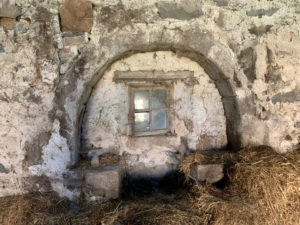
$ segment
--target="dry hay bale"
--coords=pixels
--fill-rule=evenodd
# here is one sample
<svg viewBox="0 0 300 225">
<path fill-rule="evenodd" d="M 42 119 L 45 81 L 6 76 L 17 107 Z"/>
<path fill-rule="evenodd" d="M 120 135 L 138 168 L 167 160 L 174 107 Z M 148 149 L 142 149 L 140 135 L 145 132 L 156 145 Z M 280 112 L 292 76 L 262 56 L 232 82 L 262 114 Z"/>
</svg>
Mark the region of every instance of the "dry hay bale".
<svg viewBox="0 0 300 225">
<path fill-rule="evenodd" d="M 193 164 L 198 163 L 210 163 L 211 161 L 230 165 L 227 169 L 228 185 L 221 194 L 216 188 L 205 186 L 199 184 L 194 187 L 194 196 L 190 200 L 192 205 L 204 213 L 210 214 L 213 218 L 212 224 L 232 224 L 230 225 L 239 224 L 267 224 L 274 225 L 281 224 L 286 225 L 291 224 L 295 225 L 300 223 L 300 152 L 299 150 L 285 154 L 278 154 L 268 147 L 264 146 L 253 148 L 246 148 L 240 151 L 234 157 L 231 152 L 223 155 L 211 156 L 202 155 L 198 153 L 186 159 L 183 163 L 181 169 L 189 174 Z"/>
<path fill-rule="evenodd" d="M 93 224 L 98 224 L 109 225 L 115 224 L 116 221 L 123 225 L 138 225 L 142 224 L 144 225 L 148 224 L 155 225 L 174 225 L 191 224 L 189 225 L 207 224 L 211 218 L 203 216 L 199 211 L 190 207 L 188 200 L 187 191 L 182 191 L 184 192 L 170 195 L 166 195 L 161 193 L 156 193 L 152 195 L 142 196 L 136 196 L 127 201 L 115 202 L 114 205 L 107 208 L 103 208 L 103 205 L 99 205 L 98 213 L 93 213 Z"/>
<path fill-rule="evenodd" d="M 35 224 L 46 224 L 45 220 L 47 216 L 46 217 L 46 213 L 56 215 L 54 219 L 61 221 L 61 213 L 65 211 L 65 199 L 60 199 L 57 195 L 53 194 L 45 194 L 38 193 L 1 198 L 0 205 L 0 224 L 7 225 L 12 225 Z M 48 224 L 58 224 L 60 223 L 49 223 Z"/>
<path fill-rule="evenodd" d="M 265 224 L 300 224 L 300 151 L 298 150 L 285 154 L 278 154 L 270 148 L 265 146 L 261 146 L 256 148 L 246 148 L 239 152 L 239 161 L 231 168 L 231 172 L 228 173 L 230 182 L 228 191 L 234 193 L 242 193 L 243 198 L 248 198 L 250 202 L 255 202 L 255 206 L 258 207 L 257 215 L 265 220 Z"/>
<path fill-rule="evenodd" d="M 85 225 L 90 224 L 88 219 L 86 216 L 78 215 L 80 216 L 69 215 L 67 211 L 68 207 L 67 205 L 68 201 L 64 198 L 60 198 L 54 193 L 33 193 L 29 194 L 0 198 L 0 224 L 3 225 L 70 225 L 68 224 L 77 225 Z"/>
</svg>

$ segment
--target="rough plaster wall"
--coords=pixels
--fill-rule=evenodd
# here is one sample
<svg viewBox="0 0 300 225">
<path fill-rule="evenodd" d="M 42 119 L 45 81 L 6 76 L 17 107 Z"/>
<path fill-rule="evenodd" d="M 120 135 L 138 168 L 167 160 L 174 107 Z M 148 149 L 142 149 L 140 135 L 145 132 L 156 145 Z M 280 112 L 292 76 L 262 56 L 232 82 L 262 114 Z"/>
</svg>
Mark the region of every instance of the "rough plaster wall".
<svg viewBox="0 0 300 225">
<path fill-rule="evenodd" d="M 80 114 L 93 86 L 99 79 L 110 63 L 134 51 L 138 52 L 158 50 L 183 50 L 187 57 L 189 50 L 204 57 L 199 61 L 203 68 L 208 60 L 220 68 L 232 89 L 224 88 L 220 82 L 218 89 L 222 92 L 225 112 L 231 111 L 233 104 L 238 109 L 241 122 L 238 128 L 243 145 L 252 144 L 266 144 L 272 146 L 277 152 L 285 152 L 299 147 L 300 120 L 299 115 L 299 76 L 299 68 L 300 6 L 297 0 L 257 1 L 239 0 L 183 1 L 101 0 L 92 0 L 93 4 L 94 25 L 90 34 L 84 33 L 61 32 L 59 24 L 58 9 L 64 1 L 60 0 L 15 0 L 16 4 L 21 7 L 21 14 L 14 29 L 6 31 L 0 25 L 0 108 L 0 175 L 0 196 L 31 190 L 42 190 L 43 185 L 39 179 L 34 182 L 28 168 L 37 165 L 44 166 L 43 150 L 53 142 L 52 138 L 59 134 L 62 140 L 66 139 L 70 154 L 71 164 L 75 163 L 78 147 L 78 130 Z M 68 194 L 56 179 L 56 187 L 60 187 L 60 192 Z M 207 67 L 206 71 L 211 77 L 216 74 Z M 55 152 L 60 149 L 55 147 L 51 150 Z M 236 102 L 229 101 L 236 97 Z M 60 127 L 58 131 L 53 127 Z"/>
<path fill-rule="evenodd" d="M 83 128 L 82 135 L 84 146 L 82 147 L 87 149 L 100 148 L 114 148 L 119 149 L 120 155 L 126 155 L 126 163 L 138 173 L 141 167 L 144 173 L 144 168 L 148 168 L 156 175 L 161 175 L 171 169 L 175 168 L 179 164 L 179 159 L 176 154 L 183 138 L 187 140 L 187 148 L 191 150 L 205 150 L 225 147 L 227 143 L 226 132 L 226 121 L 220 95 L 214 83 L 199 65 L 189 59 L 182 57 L 177 57 L 173 52 L 154 52 L 136 54 L 113 64 L 96 85 L 89 100 L 83 123 Z M 123 71 L 161 70 L 166 72 L 171 71 L 184 70 L 193 71 L 196 85 L 187 85 L 179 81 L 175 82 L 173 95 L 174 103 L 174 118 L 173 123 L 176 135 L 173 137 L 164 136 L 158 137 L 129 137 L 130 133 L 130 127 L 128 123 L 129 105 L 129 90 L 126 84 L 113 82 L 114 72 L 118 70 Z"/>
<path fill-rule="evenodd" d="M 0 26 L 0 42 L 4 49 L 0 56 L 0 81 L 1 85 L 0 94 L 0 105 L 1 109 L 0 124 L 0 164 L 9 171 L 6 173 L 0 173 L 1 179 L 1 184 L 0 195 L 6 195 L 10 193 L 18 193 L 24 191 L 24 184 L 25 180 L 20 180 L 19 177 L 28 176 L 28 165 L 38 164 L 42 162 L 42 156 L 41 148 L 38 144 L 48 145 L 47 144 L 51 135 L 52 122 L 48 117 L 54 104 L 53 100 L 55 95 L 54 78 L 58 76 L 58 72 L 53 70 L 58 67 L 58 60 L 55 54 L 55 49 L 47 46 L 42 46 L 37 39 L 40 36 L 48 38 L 51 45 L 52 37 L 59 28 L 58 17 L 42 10 L 34 10 L 23 15 L 40 20 L 40 15 L 36 15 L 39 13 L 44 13 L 44 20 L 41 20 L 39 24 L 32 25 L 24 30 L 30 29 L 32 32 L 6 31 Z M 46 23 L 52 34 L 47 34 L 45 29 Z M 49 23 L 45 21 L 49 19 Z M 48 60 L 44 60 L 47 56 Z M 30 159 L 26 158 L 30 155 Z"/>
</svg>

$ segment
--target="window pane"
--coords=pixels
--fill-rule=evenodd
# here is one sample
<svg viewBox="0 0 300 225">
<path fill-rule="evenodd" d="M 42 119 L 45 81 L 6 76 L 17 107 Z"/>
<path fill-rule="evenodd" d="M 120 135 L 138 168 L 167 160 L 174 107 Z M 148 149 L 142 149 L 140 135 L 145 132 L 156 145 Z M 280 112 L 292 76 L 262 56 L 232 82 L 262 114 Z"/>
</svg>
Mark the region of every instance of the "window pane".
<svg viewBox="0 0 300 225">
<path fill-rule="evenodd" d="M 145 131 L 149 130 L 149 113 L 135 113 L 135 131 Z"/>
<path fill-rule="evenodd" d="M 167 127 L 167 116 L 166 111 L 152 111 L 152 129 L 155 130 L 166 129 Z"/>
<path fill-rule="evenodd" d="M 135 91 L 134 96 L 134 101 L 135 109 L 148 109 L 149 107 L 149 91 Z"/>
<path fill-rule="evenodd" d="M 165 108 L 166 106 L 166 90 L 153 90 L 152 93 L 152 108 Z"/>
</svg>

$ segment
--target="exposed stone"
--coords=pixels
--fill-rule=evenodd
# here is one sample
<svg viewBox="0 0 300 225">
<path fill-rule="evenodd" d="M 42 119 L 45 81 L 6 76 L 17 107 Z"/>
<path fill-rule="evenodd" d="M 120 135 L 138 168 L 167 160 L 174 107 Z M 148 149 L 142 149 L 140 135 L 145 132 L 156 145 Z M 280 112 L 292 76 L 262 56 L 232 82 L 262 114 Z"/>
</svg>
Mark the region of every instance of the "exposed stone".
<svg viewBox="0 0 300 225">
<path fill-rule="evenodd" d="M 64 178 L 63 183 L 67 188 L 71 190 L 80 189 L 82 187 L 83 181 L 83 171 L 80 169 L 72 169 L 74 170 L 70 170 L 68 173 L 64 174 Z"/>
<path fill-rule="evenodd" d="M 228 6 L 228 4 L 229 0 L 212 0 L 219 6 Z"/>
<path fill-rule="evenodd" d="M 62 61 L 67 60 L 73 60 L 71 59 L 78 55 L 78 50 L 77 46 L 73 46 L 71 47 L 66 47 L 59 50 L 59 57 Z"/>
<path fill-rule="evenodd" d="M 77 36 L 65 37 L 63 38 L 63 42 L 64 46 L 71 46 L 83 44 L 86 42 L 85 37 L 86 36 L 80 35 L 82 36 Z"/>
<path fill-rule="evenodd" d="M 0 100 L 5 102 L 9 103 L 10 101 L 8 96 L 6 96 L 0 95 Z M 3 94 L 5 95 L 5 93 Z"/>
<path fill-rule="evenodd" d="M 182 160 L 187 150 L 187 148 L 185 144 L 182 144 L 178 147 L 179 159 Z"/>
<path fill-rule="evenodd" d="M 24 148 L 26 153 L 25 160 L 26 160 L 25 163 L 29 166 L 36 165 L 42 163 L 42 150 L 43 146 L 47 145 L 48 142 L 50 138 L 51 134 L 50 132 L 43 132 L 39 134 L 38 134 L 36 138 L 34 138 L 30 143 L 28 140 L 25 144 L 25 148 Z"/>
<path fill-rule="evenodd" d="M 218 19 L 216 21 L 217 25 L 218 25 L 223 28 L 223 29 L 227 31 L 232 30 L 241 22 L 241 17 L 238 15 L 231 13 L 220 12 Z"/>
<path fill-rule="evenodd" d="M 23 96 L 25 97 L 27 101 L 32 102 L 36 104 L 39 104 L 41 100 L 40 96 L 36 96 L 33 92 L 33 91 L 29 89 L 23 92 Z"/>
<path fill-rule="evenodd" d="M 99 197 L 103 200 L 114 199 L 118 198 L 120 194 L 121 182 L 121 173 L 120 168 L 118 164 L 114 165 L 99 169 L 87 170 L 85 173 L 85 180 L 91 195 Z"/>
<path fill-rule="evenodd" d="M 0 44 L 0 53 L 6 52 L 5 51 L 5 50 L 2 44 Z"/>
<path fill-rule="evenodd" d="M 40 68 L 40 73 L 42 77 L 42 81 L 47 84 L 52 85 L 53 85 L 58 76 L 59 76 L 58 71 L 58 67 L 56 63 L 50 60 L 45 60 L 41 63 Z"/>
<path fill-rule="evenodd" d="M 59 69 L 60 74 L 65 74 L 71 66 L 73 64 L 69 61 L 61 59 L 60 70 Z"/>
<path fill-rule="evenodd" d="M 193 174 L 194 179 L 201 182 L 214 183 L 218 182 L 219 181 L 224 177 L 223 170 L 223 165 L 221 164 L 211 164 L 207 165 L 196 165 L 194 169 L 194 176 Z"/>
<path fill-rule="evenodd" d="M 237 87 L 242 87 L 242 83 L 241 82 L 238 78 L 237 74 L 235 72 L 233 78 L 233 79 Z"/>
<path fill-rule="evenodd" d="M 280 71 L 278 67 L 274 66 L 269 66 L 268 71 L 265 75 L 265 78 L 266 82 L 277 83 L 281 81 L 282 81 L 282 79 Z"/>
<path fill-rule="evenodd" d="M 103 7 L 101 8 L 100 13 L 97 19 L 100 23 L 105 25 L 105 26 L 109 32 L 117 28 L 121 29 L 126 26 L 130 26 L 134 23 L 142 22 L 146 22 L 146 13 L 144 9 L 143 8 L 135 9 L 126 9 L 121 1 L 118 1 L 118 3 L 114 5 L 110 6 Z M 156 14 L 155 18 L 158 17 Z"/>
<path fill-rule="evenodd" d="M 133 22 L 137 23 L 138 22 L 145 22 L 145 13 L 146 13 L 144 9 L 125 9 L 125 8 L 121 1 L 118 1 L 118 3 L 114 5 L 110 6 L 102 7 L 100 11 L 100 15 L 98 16 L 98 20 L 101 24 L 105 24 L 107 29 L 109 32 L 117 28 L 122 29 L 123 27 L 132 25 Z"/>
<path fill-rule="evenodd" d="M 266 74 L 265 75 L 265 81 L 268 83 L 275 83 L 279 84 L 280 81 L 282 81 L 281 72 L 280 74 L 280 69 L 277 63 L 275 63 L 276 61 L 273 53 L 268 47 L 267 50 L 267 61 L 268 65 Z"/>
<path fill-rule="evenodd" d="M 246 12 L 246 14 L 247 16 L 256 17 L 262 18 L 264 16 L 271 16 L 276 13 L 279 9 L 277 8 L 271 8 L 269 9 L 253 9 L 249 11 Z"/>
<path fill-rule="evenodd" d="M 15 31 L 17 32 L 15 33 L 23 33 L 27 32 L 27 31 L 29 28 L 30 24 L 27 20 L 21 19 L 19 19 L 21 20 L 17 23 Z"/>
<path fill-rule="evenodd" d="M 7 169 L 0 163 L 0 173 L 5 173 L 5 174 L 9 173 L 9 170 Z"/>
<path fill-rule="evenodd" d="M 157 3 L 158 11 L 159 16 L 164 19 L 167 18 L 171 18 L 181 20 L 191 20 L 191 19 L 199 17 L 203 15 L 202 8 L 202 2 L 200 1 L 194 2 L 196 1 L 189 1 L 181 4 L 177 3 L 165 2 L 161 2 Z"/>
<path fill-rule="evenodd" d="M 264 84 L 261 82 L 265 77 L 265 75 L 268 69 L 269 64 L 268 53 L 268 49 L 266 45 L 264 44 L 259 44 L 255 46 L 256 59 L 255 68 L 256 78 L 256 82 L 255 84 L 257 89 L 259 85 L 259 87 L 262 91 L 263 89 Z"/>
<path fill-rule="evenodd" d="M 256 114 L 256 110 L 255 103 L 257 100 L 258 99 L 254 97 L 256 96 L 252 94 L 252 95 L 247 96 L 240 100 L 239 106 L 240 104 L 241 113 L 244 114 L 249 113 Z"/>
<path fill-rule="evenodd" d="M 36 25 L 37 32 L 36 30 L 36 38 L 33 39 L 34 46 L 37 50 L 36 52 L 38 60 L 42 60 L 38 64 L 38 73 L 42 71 L 41 67 L 43 67 L 43 63 L 47 60 L 46 64 L 50 61 L 55 61 L 56 54 L 56 50 L 55 47 L 57 44 L 54 39 L 55 31 L 56 33 L 53 22 L 58 22 L 58 17 L 53 15 L 47 8 L 42 7 L 38 6 L 40 7 L 37 7 L 36 12 L 33 17 L 36 20 L 40 22 Z"/>
<path fill-rule="evenodd" d="M 300 101 L 300 92 L 294 91 L 290 91 L 292 92 L 282 93 L 276 94 L 276 95 L 272 97 L 272 103 L 275 104 L 279 102 L 285 102 L 292 103 Z"/>
<path fill-rule="evenodd" d="M 25 33 L 27 30 L 23 25 L 18 23 L 16 27 L 16 32 L 19 33 Z"/>
<path fill-rule="evenodd" d="M 21 15 L 21 7 L 15 5 L 15 0 L 5 0 L 2 2 L 2 6 L 0 8 L 0 17 L 2 17 L 15 18 Z"/>
<path fill-rule="evenodd" d="M 269 32 L 273 25 L 263 25 L 257 26 L 255 25 L 253 26 L 249 29 L 249 31 L 252 35 L 253 34 L 257 36 L 261 36 Z"/>
<path fill-rule="evenodd" d="M 92 28 L 93 24 L 93 17 L 92 4 L 89 2 L 78 0 L 69 0 L 64 3 L 60 9 L 60 14 L 62 30 L 64 31 L 83 32 L 90 32 Z"/>
<path fill-rule="evenodd" d="M 238 57 L 239 61 L 240 64 L 243 69 L 243 70 L 249 81 L 249 82 L 253 83 L 253 82 L 256 78 L 255 69 L 256 59 L 256 55 L 254 49 L 251 47 L 249 47 L 241 51 Z"/>
<path fill-rule="evenodd" d="M 1 26 L 6 30 L 14 30 L 16 26 L 16 24 L 15 19 L 9 18 L 0 18 L 0 28 Z"/>
</svg>

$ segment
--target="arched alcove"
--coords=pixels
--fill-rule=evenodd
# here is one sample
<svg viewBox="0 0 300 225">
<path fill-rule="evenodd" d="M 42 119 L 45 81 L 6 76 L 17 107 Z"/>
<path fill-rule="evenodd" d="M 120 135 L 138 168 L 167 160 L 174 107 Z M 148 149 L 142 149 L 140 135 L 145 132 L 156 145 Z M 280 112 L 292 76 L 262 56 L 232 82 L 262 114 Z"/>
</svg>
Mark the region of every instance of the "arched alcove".
<svg viewBox="0 0 300 225">
<path fill-rule="evenodd" d="M 82 117 L 81 134 L 81 150 L 85 152 L 94 150 L 101 153 L 113 152 L 124 156 L 127 166 L 131 171 L 151 174 L 151 176 L 163 174 L 178 166 L 184 152 L 189 151 L 225 148 L 228 143 L 227 139 L 228 133 L 228 116 L 225 111 L 231 108 L 230 122 L 234 108 L 230 105 L 233 95 L 227 95 L 233 91 L 226 80 L 218 79 L 220 75 L 215 75 L 216 80 L 212 79 L 202 67 L 190 57 L 185 57 L 183 53 L 167 51 L 149 52 L 131 54 L 114 61 L 106 70 L 101 70 L 100 79 L 95 84 L 86 105 L 85 113 Z M 168 133 L 157 135 L 155 130 L 147 134 L 137 135 L 132 130 L 131 112 L 133 95 L 130 91 L 132 87 L 146 89 L 149 84 L 157 89 L 165 88 L 170 94 L 172 101 L 170 112 L 167 116 L 169 128 Z M 148 124 L 154 123 L 154 117 Z M 189 56 L 194 55 L 189 52 Z"/>
<path fill-rule="evenodd" d="M 56 118 L 60 121 L 61 127 L 61 133 L 67 140 L 70 148 L 72 164 L 76 163 L 80 146 L 81 124 L 85 107 L 94 87 L 104 74 L 111 66 L 115 62 L 135 54 L 148 52 L 161 51 L 171 51 L 178 57 L 185 57 L 198 64 L 205 72 L 216 86 L 221 98 L 226 119 L 226 133 L 229 146 L 235 149 L 239 149 L 240 145 L 240 122 L 241 124 L 240 114 L 232 82 L 222 71 L 214 61 L 208 58 L 201 48 L 201 41 L 198 46 L 190 47 L 188 43 L 184 45 L 168 43 L 162 44 L 161 42 L 145 45 L 141 45 L 134 43 L 128 44 L 107 56 L 105 52 L 96 54 L 104 57 L 100 58 L 83 52 L 81 58 L 73 62 L 73 69 L 69 70 L 65 75 L 65 79 L 62 79 L 61 83 L 56 91 L 56 104 L 59 110 L 67 114 L 55 114 Z M 111 47 L 107 46 L 108 50 Z M 66 85 L 66 80 L 68 81 Z"/>
</svg>

